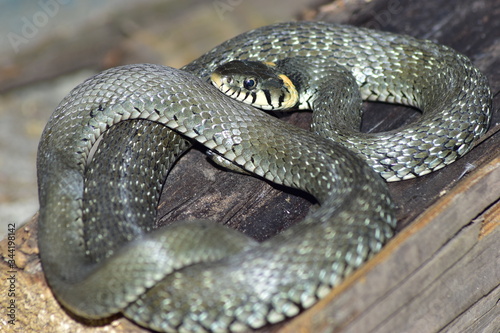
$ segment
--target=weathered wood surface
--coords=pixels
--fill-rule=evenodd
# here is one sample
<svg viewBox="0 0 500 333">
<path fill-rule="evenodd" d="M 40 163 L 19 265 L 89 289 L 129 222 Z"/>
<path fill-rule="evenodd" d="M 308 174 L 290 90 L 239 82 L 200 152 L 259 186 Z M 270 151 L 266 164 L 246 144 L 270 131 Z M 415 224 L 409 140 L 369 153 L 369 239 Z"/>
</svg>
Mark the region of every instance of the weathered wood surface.
<svg viewBox="0 0 500 333">
<path fill-rule="evenodd" d="M 500 156 L 473 174 L 442 198 L 396 236 L 380 254 L 355 274 L 342 286 L 314 307 L 290 323 L 278 332 L 295 332 L 299 331 L 322 332 L 435 332 L 439 331 L 452 332 L 466 331 L 475 332 L 496 332 L 500 326 L 500 309 L 497 303 L 500 296 L 500 253 L 498 245 L 500 234 L 500 201 L 492 188 L 500 188 Z M 495 204 L 485 211 L 495 199 Z"/>
<path fill-rule="evenodd" d="M 499 1 L 444 1 L 376 0 L 368 3 L 361 1 L 337 1 L 335 5 L 324 6 L 315 16 L 319 19 L 350 23 L 432 39 L 453 47 L 468 56 L 488 77 L 495 95 L 493 124 L 486 139 L 465 157 L 443 170 L 421 178 L 389 185 L 398 205 L 399 233 L 382 252 L 317 305 L 295 319 L 284 324 L 262 330 L 286 332 L 401 332 L 470 331 L 497 332 L 499 327 L 500 269 L 499 264 L 500 210 L 499 205 L 500 187 L 499 112 L 500 72 L 498 34 L 500 27 Z M 302 218 L 314 201 L 309 196 L 272 185 L 255 178 L 226 172 L 209 165 L 201 151 L 193 150 L 182 158 L 168 179 L 159 213 L 159 225 L 184 217 L 205 217 L 225 223 L 259 239 L 265 239 Z M 17 233 L 18 292 L 18 326 L 40 331 L 44 327 L 66 331 L 130 331 L 137 328 L 123 318 L 111 321 L 111 326 L 85 325 L 77 323 L 61 310 L 45 284 L 37 256 L 36 237 L 36 220 Z M 402 116 L 418 117 L 414 112 L 384 105 L 368 105 L 363 127 L 365 131 L 391 128 L 403 122 Z M 306 128 L 309 114 L 295 114 L 286 119 Z M 3 241 L 0 253 L 5 255 L 6 249 Z M 2 262 L 2 271 L 8 267 Z"/>
</svg>

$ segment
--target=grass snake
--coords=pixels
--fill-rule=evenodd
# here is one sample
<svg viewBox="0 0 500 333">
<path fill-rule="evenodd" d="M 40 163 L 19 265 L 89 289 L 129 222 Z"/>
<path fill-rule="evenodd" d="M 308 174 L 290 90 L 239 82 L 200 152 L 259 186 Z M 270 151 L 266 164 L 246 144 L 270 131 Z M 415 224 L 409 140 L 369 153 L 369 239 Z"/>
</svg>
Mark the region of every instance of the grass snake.
<svg viewBox="0 0 500 333">
<path fill-rule="evenodd" d="M 130 65 L 109 69 L 86 80 L 65 97 L 50 118 L 40 141 L 37 164 L 40 207 L 38 239 L 42 264 L 48 282 L 58 300 L 73 313 L 83 318 L 104 318 L 119 312 L 141 325 L 160 331 L 240 331 L 281 321 L 312 305 L 381 248 L 392 235 L 396 222 L 388 190 L 380 175 L 389 180 L 404 179 L 438 169 L 466 153 L 487 129 L 491 115 L 491 95 L 486 79 L 467 58 L 444 46 L 406 36 L 320 22 L 278 23 L 245 33 L 225 42 L 179 70 L 152 64 Z M 225 96 L 208 82 L 209 76 L 221 64 L 236 59 L 275 62 L 294 56 L 315 59 L 321 64 L 339 64 L 352 74 L 364 100 L 383 101 L 406 104 L 421 109 L 423 114 L 418 123 L 392 132 L 353 135 L 327 129 L 330 125 L 316 125 L 315 132 L 329 131 L 343 140 L 342 144 L 284 123 L 263 112 Z M 269 240 L 259 243 L 225 227 L 204 221 L 190 221 L 152 230 L 162 181 L 172 164 L 194 141 L 205 146 L 213 157 L 273 182 L 300 189 L 312 194 L 321 205 L 302 221 Z M 92 161 L 87 164 L 92 146 L 104 132 L 104 137 Z"/>
</svg>

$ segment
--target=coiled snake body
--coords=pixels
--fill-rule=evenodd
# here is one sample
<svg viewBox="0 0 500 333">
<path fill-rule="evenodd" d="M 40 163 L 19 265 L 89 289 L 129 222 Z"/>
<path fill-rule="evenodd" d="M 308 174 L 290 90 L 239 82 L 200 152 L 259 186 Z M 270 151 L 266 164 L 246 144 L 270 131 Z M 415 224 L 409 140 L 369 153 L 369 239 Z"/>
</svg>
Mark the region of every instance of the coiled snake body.
<svg viewBox="0 0 500 333">
<path fill-rule="evenodd" d="M 280 321 L 309 307 L 380 249 L 392 235 L 395 224 L 390 197 L 384 183 L 375 170 L 388 180 L 404 179 L 440 168 L 467 152 L 489 125 L 491 97 L 485 77 L 464 57 L 446 47 L 404 36 L 318 22 L 278 24 L 254 30 L 227 41 L 180 70 L 148 64 L 112 68 L 89 79 L 74 89 L 55 110 L 42 135 L 38 153 L 38 168 L 40 211 L 39 244 L 42 263 L 49 284 L 61 303 L 77 315 L 89 318 L 101 318 L 120 312 L 140 324 L 161 331 L 239 331 Z M 220 64 L 237 58 L 274 62 L 289 56 L 313 57 L 327 63 L 336 62 L 352 72 L 364 99 L 408 104 L 424 110 L 420 122 L 399 131 L 369 135 L 349 136 L 346 145 L 355 147 L 357 153 L 318 135 L 292 127 L 262 112 L 224 96 L 207 82 L 209 75 Z M 305 220 L 267 241 L 258 243 L 224 227 L 200 221 L 174 224 L 166 228 L 150 231 L 161 182 L 172 162 L 190 143 L 199 142 L 220 159 L 274 182 L 304 190 L 315 196 L 321 207 L 308 215 Z M 128 135 L 133 137 L 134 147 L 117 147 L 129 164 L 134 162 L 126 157 L 130 149 L 138 148 L 138 155 L 150 159 L 159 156 L 161 163 L 141 161 L 126 172 L 99 166 L 107 157 L 98 152 L 91 167 L 85 164 L 92 146 L 103 132 L 109 132 L 101 146 L 112 146 Z M 117 190 L 110 194 L 100 189 L 99 182 Z M 145 119 L 153 122 L 126 123 L 127 119 Z M 373 170 L 358 155 L 365 155 Z M 162 145 L 153 140 L 150 135 L 157 135 Z M 153 188 L 144 190 L 142 183 Z"/>
</svg>

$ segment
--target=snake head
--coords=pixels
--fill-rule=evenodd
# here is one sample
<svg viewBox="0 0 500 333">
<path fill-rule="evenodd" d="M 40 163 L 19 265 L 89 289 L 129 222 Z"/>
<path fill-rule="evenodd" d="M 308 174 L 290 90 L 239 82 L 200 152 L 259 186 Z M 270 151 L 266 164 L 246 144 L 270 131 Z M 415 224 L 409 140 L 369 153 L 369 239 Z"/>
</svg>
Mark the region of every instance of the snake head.
<svg viewBox="0 0 500 333">
<path fill-rule="evenodd" d="M 298 103 L 298 93 L 290 79 L 285 75 L 278 72 L 274 63 L 254 61 L 248 61 L 234 60 L 221 65 L 215 69 L 211 75 L 211 83 L 226 95 L 232 98 L 242 102 L 264 110 L 282 110 L 292 108 Z"/>
</svg>

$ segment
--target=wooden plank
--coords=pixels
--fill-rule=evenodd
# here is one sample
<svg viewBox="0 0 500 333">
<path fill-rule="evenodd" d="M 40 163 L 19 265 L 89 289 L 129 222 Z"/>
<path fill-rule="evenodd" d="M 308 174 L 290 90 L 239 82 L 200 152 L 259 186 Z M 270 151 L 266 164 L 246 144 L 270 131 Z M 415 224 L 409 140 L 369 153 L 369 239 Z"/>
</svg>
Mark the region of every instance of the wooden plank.
<svg viewBox="0 0 500 333">
<path fill-rule="evenodd" d="M 443 333 L 453 333 L 457 332 L 472 333 L 480 332 L 487 333 L 498 333 L 500 325 L 500 306 L 499 302 L 500 294 L 500 286 L 497 286 L 497 288 L 493 289 L 490 293 L 481 298 L 472 306 L 470 308 L 442 330 Z"/>
<path fill-rule="evenodd" d="M 485 295 L 493 292 L 500 282 L 500 245 L 498 241 L 500 234 L 500 204 L 498 191 L 485 191 L 485 187 L 500 188 L 500 156 L 465 180 L 450 193 L 441 199 L 393 239 L 381 252 L 322 301 L 278 332 L 310 331 L 315 332 L 435 332 L 444 327 Z M 495 200 L 497 204 L 484 225 L 482 219 L 472 220 Z M 490 231 L 483 237 L 482 229 Z M 474 202 L 474 209 L 471 208 L 470 202 Z"/>
<path fill-rule="evenodd" d="M 500 234 L 499 226 L 485 238 L 479 240 L 479 234 L 481 223 L 478 221 L 466 226 L 435 254 L 425 266 L 421 267 L 407 280 L 401 285 L 399 298 L 388 301 L 393 307 L 400 305 L 385 321 L 376 326 L 375 332 L 437 332 L 445 327 L 459 315 L 466 313 L 469 308 L 480 300 L 486 294 L 490 294 L 500 280 L 498 265 L 500 258 L 498 241 Z M 405 291 L 409 289 L 415 293 L 410 296 Z"/>
<path fill-rule="evenodd" d="M 442 329 L 443 332 L 486 332 L 497 333 L 500 329 L 500 249 L 498 243 L 500 236 L 500 202 L 497 202 L 493 207 L 476 219 L 476 223 L 481 223 L 481 229 L 479 235 L 479 242 L 462 261 L 453 267 L 462 271 L 457 273 L 453 276 L 461 277 L 464 284 L 459 286 L 465 292 L 461 292 L 462 300 L 469 299 L 471 301 L 466 310 L 458 314 L 456 318 Z M 474 298 L 469 297 L 471 291 L 477 294 Z M 492 285 L 494 289 L 483 288 L 487 285 Z M 492 267 L 491 271 L 487 271 L 486 267 Z M 483 240 L 484 236 L 489 239 Z"/>
</svg>

